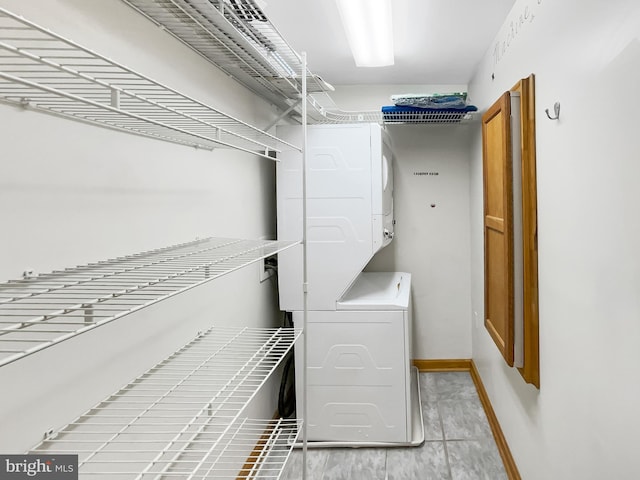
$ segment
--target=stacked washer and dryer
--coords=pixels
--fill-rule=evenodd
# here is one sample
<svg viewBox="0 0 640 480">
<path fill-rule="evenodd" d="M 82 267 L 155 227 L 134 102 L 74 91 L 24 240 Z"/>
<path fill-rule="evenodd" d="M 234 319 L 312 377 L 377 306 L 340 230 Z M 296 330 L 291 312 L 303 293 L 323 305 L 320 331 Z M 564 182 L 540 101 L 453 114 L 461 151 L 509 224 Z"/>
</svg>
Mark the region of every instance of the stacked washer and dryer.
<svg viewBox="0 0 640 480">
<path fill-rule="evenodd" d="M 392 242 L 394 231 L 393 196 L 393 154 L 386 131 L 378 124 L 316 125 L 307 127 L 307 164 L 306 168 L 307 224 L 307 430 L 308 440 L 322 446 L 417 445 L 424 439 L 416 369 L 412 369 L 411 274 L 403 272 L 362 272 L 376 252 Z M 282 152 L 277 165 L 277 191 L 278 239 L 302 240 L 303 218 L 302 162 L 300 152 Z M 303 319 L 303 249 L 301 245 L 280 253 L 278 261 L 280 309 L 291 312 L 296 327 L 301 326 Z M 278 136 L 294 144 L 302 144 L 303 129 L 299 126 L 278 126 Z M 298 404 L 302 396 L 303 350 L 296 345 L 296 385 Z"/>
</svg>

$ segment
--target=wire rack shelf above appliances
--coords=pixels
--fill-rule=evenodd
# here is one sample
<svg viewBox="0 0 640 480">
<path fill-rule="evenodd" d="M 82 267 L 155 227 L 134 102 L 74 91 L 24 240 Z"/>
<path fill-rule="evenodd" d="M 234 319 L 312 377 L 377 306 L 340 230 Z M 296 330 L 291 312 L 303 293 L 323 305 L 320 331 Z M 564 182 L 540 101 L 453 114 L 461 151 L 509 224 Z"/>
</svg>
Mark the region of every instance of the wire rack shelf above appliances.
<svg viewBox="0 0 640 480">
<path fill-rule="evenodd" d="M 241 83 L 289 114 L 294 118 L 301 114 L 302 80 L 303 63 L 301 57 L 287 42 L 273 24 L 260 11 L 248 16 L 242 5 L 247 0 L 122 0 L 162 27 Z M 305 68 L 307 78 L 308 122 L 313 123 L 346 123 L 381 122 L 380 112 L 348 112 L 339 110 L 328 93 L 334 88 L 323 79 Z"/>
<path fill-rule="evenodd" d="M 0 367 L 94 329 L 126 315 L 181 293 L 293 246 L 299 242 L 264 241 L 218 238 L 210 238 L 90 264 L 0 284 Z"/>
<path fill-rule="evenodd" d="M 384 124 L 443 124 L 466 123 L 474 119 L 473 113 L 462 111 L 458 112 L 454 111 L 426 111 L 424 112 L 385 112 L 381 114 L 381 118 Z"/>
<path fill-rule="evenodd" d="M 302 93 L 302 72 L 304 68 L 301 57 L 287 42 L 276 28 L 257 7 L 253 8 L 253 14 L 247 14 L 247 0 L 122 0 L 163 28 L 238 81 L 284 110 L 291 106 L 289 100 L 300 100 Z M 307 91 L 312 92 L 323 92 L 329 88 L 322 79 L 305 69 L 307 77 Z"/>
<path fill-rule="evenodd" d="M 217 147 L 233 148 L 271 158 L 268 154 L 285 148 L 297 148 L 251 125 L 136 72 L 99 54 L 4 9 L 0 8 L 0 100 L 98 125 L 163 140 L 210 150 Z"/>
<path fill-rule="evenodd" d="M 289 328 L 269 329 L 234 329 L 213 327 L 46 439 L 29 453 L 45 454 L 49 452 L 77 454 L 79 458 L 79 475 L 98 479 L 225 478 L 278 478 L 297 437 L 298 420 L 251 420 L 241 417 L 247 405 L 289 352 L 301 332 Z"/>
</svg>

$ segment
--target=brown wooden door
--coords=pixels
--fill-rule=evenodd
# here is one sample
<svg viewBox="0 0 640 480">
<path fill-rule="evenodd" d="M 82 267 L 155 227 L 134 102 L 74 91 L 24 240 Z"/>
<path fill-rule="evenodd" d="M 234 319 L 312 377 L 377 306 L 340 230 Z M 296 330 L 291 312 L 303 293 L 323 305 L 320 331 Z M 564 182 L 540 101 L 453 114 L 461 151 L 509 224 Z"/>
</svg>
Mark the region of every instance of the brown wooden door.
<svg viewBox="0 0 640 480">
<path fill-rule="evenodd" d="M 485 325 L 508 365 L 513 367 L 514 353 L 514 337 L 513 314 L 514 308 L 513 291 L 513 245 L 512 178 L 510 96 L 508 91 L 482 116 L 483 149 L 484 215 L 485 305 Z"/>
</svg>

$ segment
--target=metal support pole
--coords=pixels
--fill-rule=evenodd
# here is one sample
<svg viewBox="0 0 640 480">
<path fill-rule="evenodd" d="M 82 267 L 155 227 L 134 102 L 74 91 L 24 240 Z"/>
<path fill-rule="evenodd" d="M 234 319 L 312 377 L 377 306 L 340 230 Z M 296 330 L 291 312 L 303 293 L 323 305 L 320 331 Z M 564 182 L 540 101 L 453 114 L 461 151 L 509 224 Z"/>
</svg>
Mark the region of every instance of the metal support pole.
<svg viewBox="0 0 640 480">
<path fill-rule="evenodd" d="M 302 130 L 303 134 L 302 157 L 302 210 L 303 232 L 302 240 L 303 252 L 303 331 L 303 376 L 303 412 L 302 416 L 303 438 L 302 480 L 306 480 L 307 476 L 307 427 L 308 423 L 307 406 L 307 374 L 308 340 L 307 336 L 308 328 L 308 282 L 307 259 L 307 188 L 306 181 L 307 159 L 307 59 L 306 52 L 302 52 Z"/>
</svg>

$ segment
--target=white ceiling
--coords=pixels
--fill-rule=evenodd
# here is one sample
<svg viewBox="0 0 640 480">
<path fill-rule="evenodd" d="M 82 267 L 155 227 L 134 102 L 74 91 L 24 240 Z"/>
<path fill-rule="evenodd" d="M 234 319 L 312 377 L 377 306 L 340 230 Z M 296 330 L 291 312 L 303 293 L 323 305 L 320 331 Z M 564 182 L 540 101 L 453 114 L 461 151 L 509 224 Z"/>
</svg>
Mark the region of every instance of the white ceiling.
<svg viewBox="0 0 640 480">
<path fill-rule="evenodd" d="M 299 52 L 307 52 L 309 69 L 334 85 L 381 84 L 409 85 L 468 84 L 477 64 L 490 45 L 516 0 L 392 0 L 395 59 L 395 66 L 372 68 L 358 68 L 353 61 L 334 0 L 266 0 L 264 12 L 292 47 Z"/>
</svg>

